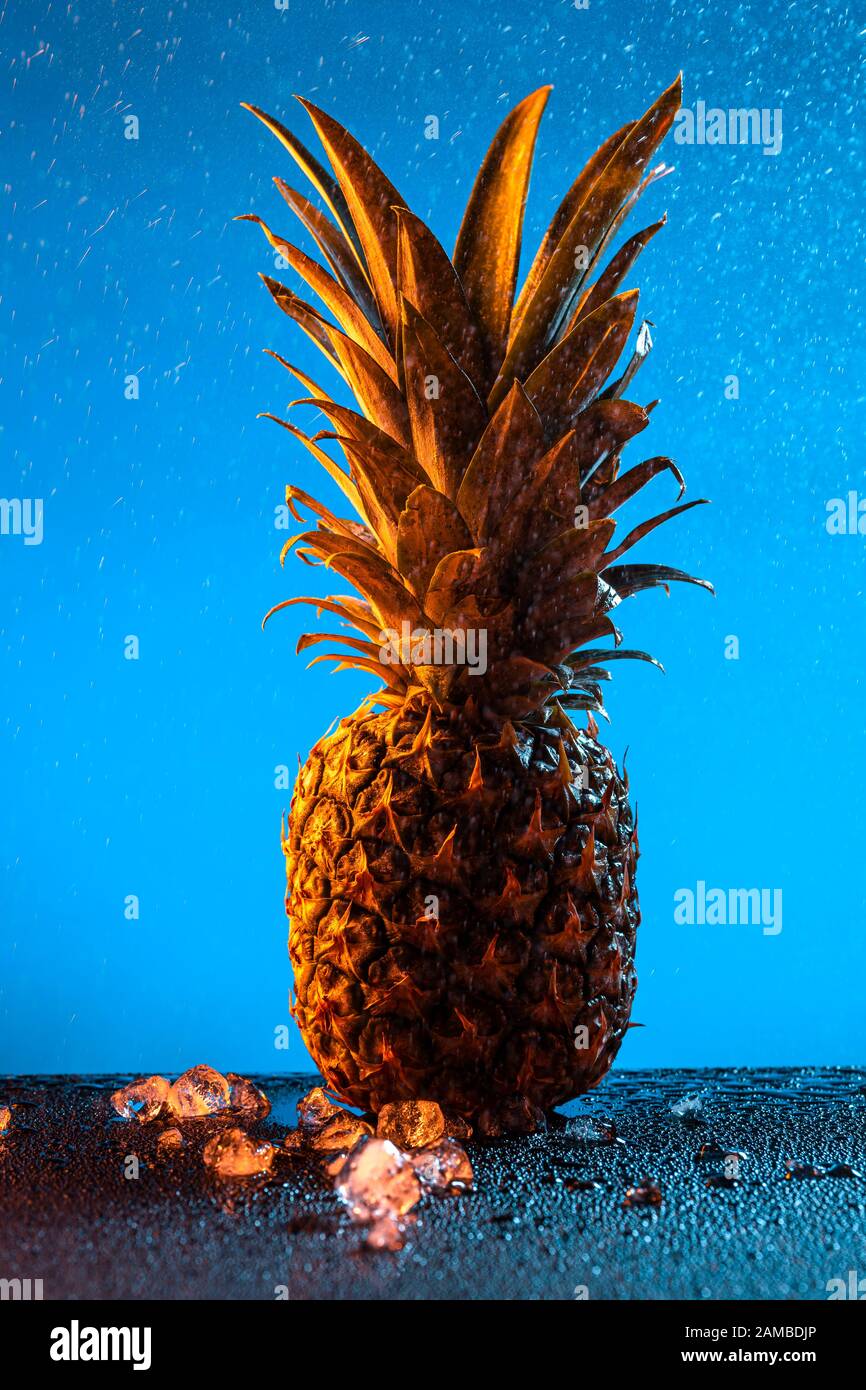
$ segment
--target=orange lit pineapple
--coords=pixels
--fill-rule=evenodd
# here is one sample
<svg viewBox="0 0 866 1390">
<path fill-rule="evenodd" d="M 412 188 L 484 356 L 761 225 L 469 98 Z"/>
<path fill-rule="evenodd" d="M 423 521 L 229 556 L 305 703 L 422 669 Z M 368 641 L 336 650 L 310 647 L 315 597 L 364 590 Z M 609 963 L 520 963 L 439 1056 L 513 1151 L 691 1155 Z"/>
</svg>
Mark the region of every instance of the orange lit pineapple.
<svg viewBox="0 0 866 1390">
<path fill-rule="evenodd" d="M 478 1123 L 486 1133 L 535 1128 L 545 1110 L 595 1085 L 610 1067 L 626 1030 L 635 986 L 637 838 L 625 779 L 596 735 L 607 662 L 647 654 L 594 646 L 605 638 L 621 641 L 612 613 L 623 597 L 690 576 L 666 567 L 622 560 L 636 542 L 690 502 L 645 521 L 616 543 L 612 514 L 664 469 L 683 482 L 671 460 L 658 456 L 621 472 L 621 450 L 648 425 L 649 410 L 623 399 L 649 343 L 645 330 L 621 375 L 612 377 L 634 323 L 638 294 L 619 287 L 661 221 L 630 238 L 606 266 L 605 256 L 636 197 L 665 167 L 648 167 L 681 102 L 679 79 L 637 120 L 604 142 L 564 197 L 515 301 L 522 220 L 534 144 L 548 89 L 530 94 L 505 119 L 476 178 L 452 259 L 352 136 L 325 113 L 304 102 L 333 169 L 332 177 L 283 125 L 250 106 L 312 180 L 329 215 L 278 179 L 277 188 L 320 248 L 327 269 L 261 224 L 269 240 L 325 304 L 325 315 L 267 276 L 264 280 L 279 307 L 305 331 L 352 390 L 356 409 L 337 402 L 307 375 L 280 358 L 333 429 L 310 436 L 279 420 L 324 466 L 347 500 L 350 516 L 337 515 L 294 484 L 286 489 L 293 514 L 310 513 L 316 522 L 285 547 L 343 577 L 357 593 L 287 600 L 335 613 L 356 635 L 317 632 L 300 638 L 299 651 L 326 640 L 343 648 L 317 657 L 366 670 L 383 687 L 314 747 L 298 778 L 284 840 L 297 1024 L 328 1084 L 351 1103 L 377 1111 L 387 1102 L 425 1096 Z M 346 465 L 327 454 L 325 441 L 337 441 Z M 570 722 L 574 710 L 588 711 L 585 731 Z"/>
</svg>

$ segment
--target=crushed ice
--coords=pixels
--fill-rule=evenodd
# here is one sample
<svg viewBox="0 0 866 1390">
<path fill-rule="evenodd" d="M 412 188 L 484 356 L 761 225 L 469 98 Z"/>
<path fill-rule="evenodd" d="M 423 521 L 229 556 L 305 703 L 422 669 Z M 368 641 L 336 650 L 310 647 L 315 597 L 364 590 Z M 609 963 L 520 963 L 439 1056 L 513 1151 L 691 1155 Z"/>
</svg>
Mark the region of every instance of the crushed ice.
<svg viewBox="0 0 866 1390">
<path fill-rule="evenodd" d="M 113 1093 L 110 1101 L 120 1118 L 147 1123 L 170 1116 L 179 1119 L 198 1118 L 221 1113 L 239 1113 L 250 1119 L 266 1118 L 270 1111 L 270 1102 L 254 1083 L 245 1077 L 232 1073 L 224 1075 L 210 1066 L 199 1064 L 186 1071 L 172 1084 L 163 1076 L 154 1076 L 139 1079 Z"/>
</svg>

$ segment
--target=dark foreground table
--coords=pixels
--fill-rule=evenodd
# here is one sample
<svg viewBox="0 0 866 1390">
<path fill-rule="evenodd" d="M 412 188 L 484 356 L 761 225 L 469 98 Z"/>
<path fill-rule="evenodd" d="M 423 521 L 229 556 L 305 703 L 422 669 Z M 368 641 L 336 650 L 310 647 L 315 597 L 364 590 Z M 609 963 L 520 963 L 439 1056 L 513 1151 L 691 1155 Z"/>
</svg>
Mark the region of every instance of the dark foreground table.
<svg viewBox="0 0 866 1390">
<path fill-rule="evenodd" d="M 596 1093 L 564 1107 L 565 1115 L 612 1116 L 622 1143 L 596 1144 L 559 1129 L 540 1136 L 468 1145 L 477 1176 L 474 1195 L 449 1199 L 425 1198 L 410 1243 L 400 1254 L 367 1252 L 316 1165 L 280 1158 L 270 1178 L 220 1183 L 204 1173 L 200 1149 L 221 1121 L 186 1122 L 186 1150 L 170 1162 L 157 1160 L 154 1146 L 163 1126 L 113 1121 L 107 1095 L 130 1078 L 17 1077 L 0 1080 L 0 1102 L 13 1104 L 14 1129 L 0 1144 L 0 1280 L 42 1280 L 45 1299 L 493 1299 L 572 1299 L 579 1285 L 591 1299 L 821 1299 L 860 1278 L 866 1295 L 866 1179 L 856 1176 L 786 1178 L 787 1159 L 824 1170 L 843 1163 L 866 1175 L 866 1072 L 843 1069 L 793 1071 L 615 1072 Z M 296 1124 L 295 1100 L 316 1081 L 310 1076 L 257 1077 L 273 1104 L 273 1114 L 250 1131 L 277 1140 Z M 720 1163 L 695 1161 L 700 1147 L 711 1142 L 745 1154 L 733 1187 L 706 1186 Z M 622 1204 L 628 1186 L 647 1176 L 656 1179 L 664 1197 L 660 1208 L 629 1209 Z M 671 1106 L 694 1094 L 701 1094 L 700 1110 L 682 1119 Z M 140 1159 L 138 1178 L 125 1177 L 130 1154 Z"/>
</svg>

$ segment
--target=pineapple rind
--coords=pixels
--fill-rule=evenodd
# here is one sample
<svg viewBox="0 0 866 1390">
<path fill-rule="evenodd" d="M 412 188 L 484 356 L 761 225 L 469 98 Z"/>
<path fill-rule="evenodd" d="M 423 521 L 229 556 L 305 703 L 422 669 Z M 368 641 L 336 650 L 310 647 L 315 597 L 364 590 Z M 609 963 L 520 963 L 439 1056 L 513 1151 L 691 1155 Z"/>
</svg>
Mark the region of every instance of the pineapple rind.
<svg viewBox="0 0 866 1390">
<path fill-rule="evenodd" d="M 472 733 L 418 696 L 393 713 L 361 709 L 315 746 L 298 778 L 284 842 L 288 882 L 289 943 L 295 978 L 294 1017 L 327 1084 L 353 1105 L 377 1112 L 385 1102 L 426 1097 L 495 1133 L 503 1115 L 506 1128 L 533 1128 L 532 1117 L 596 1085 L 606 1073 L 625 1033 L 636 982 L 634 955 L 639 909 L 634 880 L 638 844 L 626 786 L 609 753 L 589 732 L 506 723 L 495 733 Z"/>
</svg>

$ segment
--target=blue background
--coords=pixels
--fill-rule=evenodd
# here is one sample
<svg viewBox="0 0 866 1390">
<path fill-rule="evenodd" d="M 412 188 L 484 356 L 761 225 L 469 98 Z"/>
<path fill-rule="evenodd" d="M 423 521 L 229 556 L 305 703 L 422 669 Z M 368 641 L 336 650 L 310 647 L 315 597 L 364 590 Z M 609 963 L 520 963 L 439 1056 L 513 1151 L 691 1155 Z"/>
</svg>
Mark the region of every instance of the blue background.
<svg viewBox="0 0 866 1390">
<path fill-rule="evenodd" d="M 319 578 L 296 563 L 280 572 L 274 514 L 288 479 L 330 495 L 301 446 L 255 414 L 302 394 L 260 349 L 272 346 L 328 384 L 328 367 L 272 304 L 255 274 L 274 265 L 261 233 L 231 217 L 254 209 L 295 240 L 299 235 L 269 178 L 305 185 L 281 147 L 238 104 L 249 99 L 314 141 L 295 90 L 328 109 L 366 142 L 408 201 L 450 248 L 476 166 L 506 109 L 543 82 L 556 84 L 542 128 L 523 244 L 532 253 L 562 193 L 592 149 L 684 69 L 687 105 L 782 107 L 784 142 L 777 159 L 753 147 L 664 146 L 677 172 L 650 191 L 631 231 L 668 209 L 669 223 L 639 264 L 643 312 L 656 323 L 654 354 L 639 376 L 637 399 L 662 398 L 642 454 L 672 453 L 695 495 L 714 499 L 642 544 L 634 558 L 664 561 L 713 578 L 719 597 L 686 588 L 642 595 L 621 611 L 628 645 L 652 649 L 669 673 L 621 664 L 608 698 L 611 748 L 628 755 L 641 832 L 638 1022 L 619 1056 L 625 1066 L 863 1062 L 863 1002 L 864 537 L 827 535 L 826 501 L 865 486 L 864 449 L 863 32 L 849 7 L 769 2 L 731 6 L 592 0 L 586 12 L 555 2 L 368 3 L 122 4 L 21 4 L 2 11 L 1 495 L 45 498 L 43 546 L 0 537 L 0 1070 L 180 1070 L 200 1060 L 237 1070 L 309 1066 L 295 1029 L 289 1052 L 274 1050 L 274 1030 L 287 1020 L 288 968 L 279 827 L 289 794 L 274 787 L 277 765 L 294 766 L 335 717 L 352 710 L 369 687 L 361 674 L 306 673 L 293 643 L 310 620 L 296 608 L 259 631 L 263 610 Z M 782 888 L 784 928 L 676 926 L 672 895 L 701 879 L 713 886 Z M 644 496 L 660 510 L 674 502 L 670 480 L 658 479 Z M 126 635 L 140 637 L 140 661 L 124 660 Z M 140 921 L 124 919 L 126 895 L 140 896 Z M 123 398 L 127 374 L 139 374 L 140 400 Z M 139 141 L 124 140 L 124 116 L 139 117 Z M 740 400 L 724 399 L 727 374 L 740 376 Z M 439 115 L 440 140 L 423 139 L 427 115 Z M 724 660 L 724 640 L 739 637 L 740 660 Z"/>
</svg>

